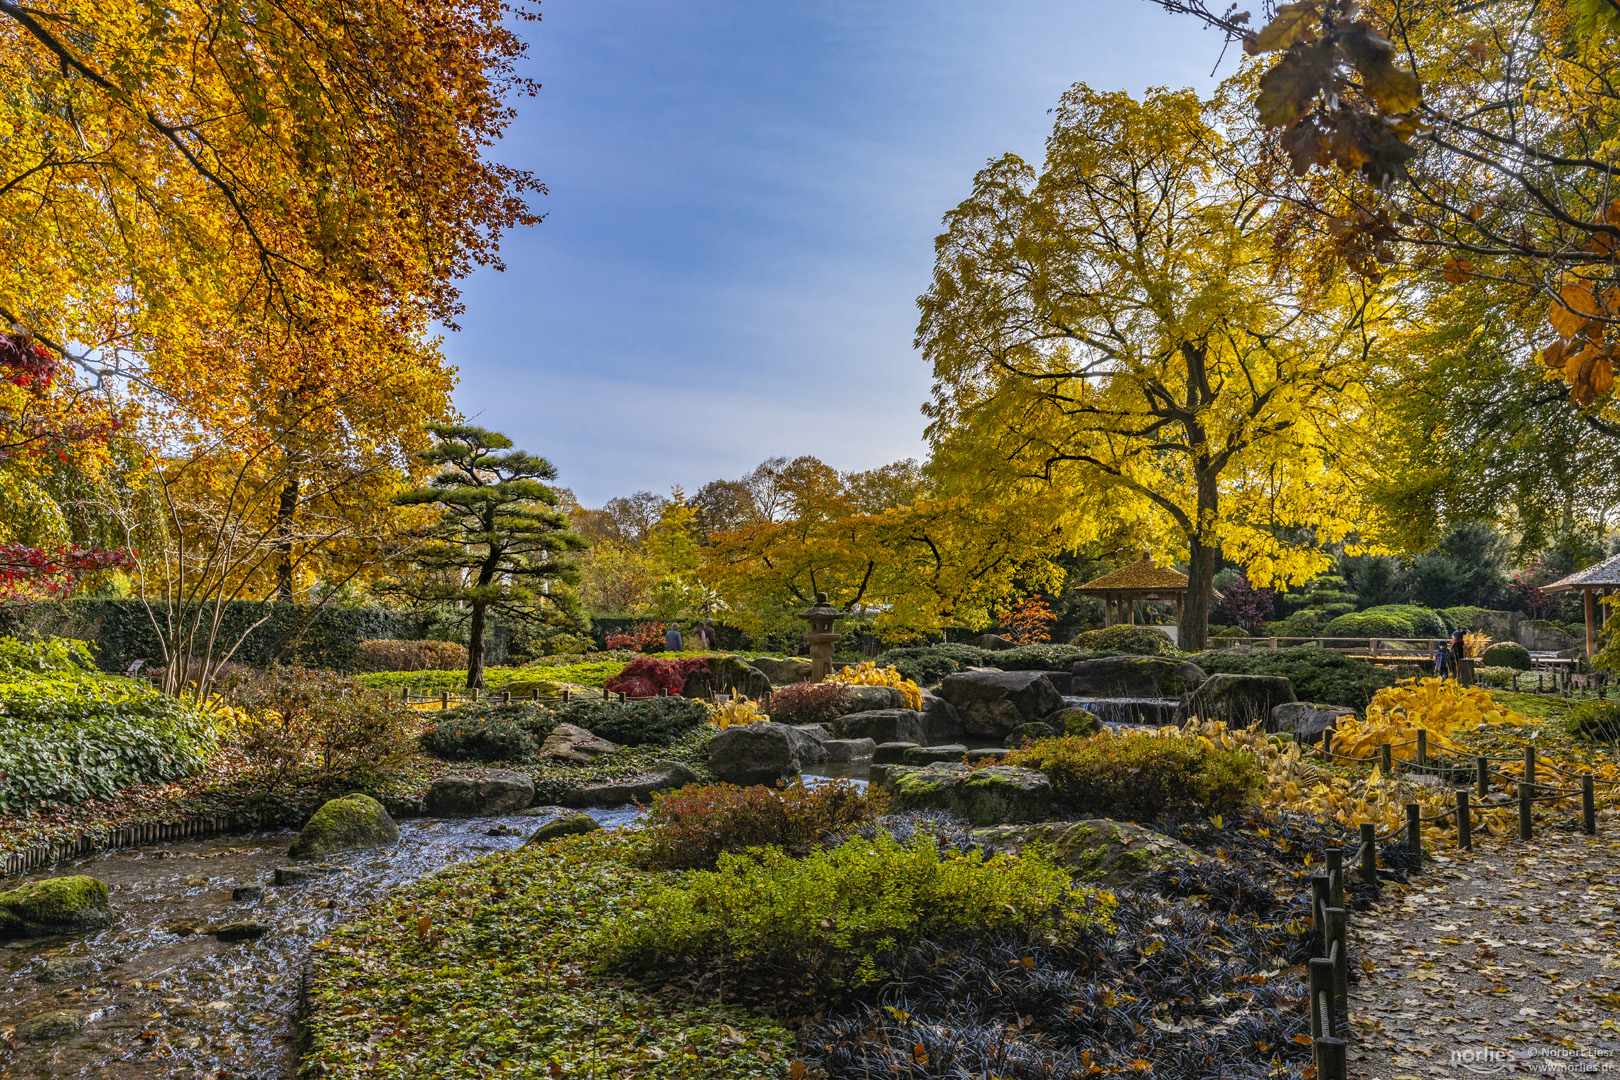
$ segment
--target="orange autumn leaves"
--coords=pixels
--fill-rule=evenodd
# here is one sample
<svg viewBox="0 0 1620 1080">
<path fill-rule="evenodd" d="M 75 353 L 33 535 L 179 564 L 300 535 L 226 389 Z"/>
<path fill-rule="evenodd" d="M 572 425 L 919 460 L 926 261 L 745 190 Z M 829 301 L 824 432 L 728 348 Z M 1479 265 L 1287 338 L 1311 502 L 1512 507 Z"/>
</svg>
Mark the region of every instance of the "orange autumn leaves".
<svg viewBox="0 0 1620 1080">
<path fill-rule="evenodd" d="M 1620 249 L 1620 240 L 1613 234 L 1597 232 L 1586 246 L 1597 256 L 1608 255 L 1612 261 L 1569 273 L 1549 308 L 1549 321 L 1559 338 L 1540 352 L 1543 364 L 1570 385 L 1572 401 L 1586 409 L 1613 392 L 1615 360 L 1620 356 L 1620 337 L 1613 332 L 1613 324 L 1620 319 L 1620 286 L 1613 284 L 1613 276 L 1603 271 L 1612 271 L 1614 254 Z M 1620 227 L 1620 199 L 1615 199 L 1593 216 L 1596 221 Z"/>
</svg>

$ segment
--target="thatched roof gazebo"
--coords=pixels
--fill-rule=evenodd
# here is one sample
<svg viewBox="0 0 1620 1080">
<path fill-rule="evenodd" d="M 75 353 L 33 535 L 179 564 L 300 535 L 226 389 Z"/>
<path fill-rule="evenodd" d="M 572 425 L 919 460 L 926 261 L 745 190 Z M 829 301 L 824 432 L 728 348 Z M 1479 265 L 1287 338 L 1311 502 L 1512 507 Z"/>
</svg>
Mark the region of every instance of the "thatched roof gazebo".
<svg viewBox="0 0 1620 1080">
<path fill-rule="evenodd" d="M 1604 561 L 1543 587 L 1545 593 L 1582 592 L 1583 598 L 1586 655 L 1590 657 L 1595 652 L 1597 632 L 1607 621 L 1607 614 L 1602 605 L 1595 604 L 1595 598 L 1620 592 L 1620 553 Z"/>
<path fill-rule="evenodd" d="M 1178 625 L 1182 616 L 1189 577 L 1171 568 L 1156 566 L 1149 555 L 1142 559 L 1077 587 L 1076 591 L 1101 598 L 1105 605 L 1105 626 L 1120 623 L 1134 623 L 1134 602 L 1140 600 L 1165 600 L 1175 602 Z"/>
</svg>

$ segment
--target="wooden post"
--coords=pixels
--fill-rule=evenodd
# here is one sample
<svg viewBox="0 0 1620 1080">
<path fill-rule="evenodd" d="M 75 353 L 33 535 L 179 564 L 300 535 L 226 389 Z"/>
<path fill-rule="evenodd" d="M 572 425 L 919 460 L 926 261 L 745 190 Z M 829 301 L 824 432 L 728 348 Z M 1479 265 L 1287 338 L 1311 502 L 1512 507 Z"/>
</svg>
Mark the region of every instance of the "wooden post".
<svg viewBox="0 0 1620 1080">
<path fill-rule="evenodd" d="M 1310 1033 L 1313 1040 L 1319 1040 L 1333 1033 L 1324 1021 L 1322 1005 L 1325 994 L 1331 1012 L 1333 961 L 1326 957 L 1319 957 L 1308 960 L 1308 970 L 1310 993 Z"/>
<path fill-rule="evenodd" d="M 1519 787 L 1519 839 L 1527 841 L 1533 838 L 1533 822 L 1532 818 L 1534 785 L 1530 783 L 1520 782 Z"/>
<path fill-rule="evenodd" d="M 1369 652 L 1371 656 L 1376 658 L 1379 654 L 1380 639 L 1375 637 L 1370 639 Z"/>
<path fill-rule="evenodd" d="M 1325 918 L 1324 911 L 1328 907 L 1329 887 L 1329 878 L 1326 874 L 1311 875 L 1309 880 L 1312 896 L 1312 903 L 1311 912 L 1314 923 L 1318 929 L 1325 929 Z"/>
<path fill-rule="evenodd" d="M 1346 919 L 1346 910 L 1342 907 L 1330 907 L 1325 912 L 1327 929 L 1326 944 L 1333 962 L 1333 1015 L 1336 1025 L 1348 1014 L 1348 969 Z"/>
<path fill-rule="evenodd" d="M 468 689 L 469 700 L 475 704 L 479 699 L 480 689 L 475 686 Z"/>
<path fill-rule="evenodd" d="M 401 700 L 408 703 L 410 699 L 410 686 L 402 687 L 401 694 Z"/>
<path fill-rule="evenodd" d="M 440 709 L 443 710 L 448 708 L 449 704 L 449 691 L 441 691 L 440 698 Z"/>
<path fill-rule="evenodd" d="M 1581 795 L 1583 831 L 1589 835 L 1596 834 L 1594 779 L 1591 773 L 1581 775 Z"/>
<path fill-rule="evenodd" d="M 1343 908 L 1344 904 L 1343 875 L 1343 848 L 1329 848 L 1326 853 L 1327 857 L 1327 868 L 1329 880 L 1329 906 L 1335 908 Z"/>
<path fill-rule="evenodd" d="M 1536 763 L 1537 755 L 1534 745 L 1524 747 L 1524 756 L 1523 781 L 1528 784 L 1534 786 L 1536 782 Z"/>
<path fill-rule="evenodd" d="M 1408 847 L 1420 864 L 1422 859 L 1422 839 L 1420 806 L 1416 803 L 1406 803 L 1405 807 L 1406 817 L 1406 841 Z"/>
<path fill-rule="evenodd" d="M 1489 795 L 1490 787 L 1490 765 L 1488 756 L 1481 755 L 1476 757 L 1476 792 L 1482 798 Z"/>
<path fill-rule="evenodd" d="M 604 685 L 602 692 L 602 697 L 604 701 L 610 700 L 610 693 Z"/>
<path fill-rule="evenodd" d="M 508 689 L 501 692 L 501 704 L 509 704 L 511 700 L 511 693 Z"/>
<path fill-rule="evenodd" d="M 1331 765 L 1332 757 L 1332 747 L 1334 736 L 1334 727 L 1330 725 L 1324 729 L 1321 742 L 1321 749 L 1324 760 Z"/>
<path fill-rule="evenodd" d="M 1427 765 L 1427 733 L 1425 729 L 1419 728 L 1416 733 L 1415 767 L 1418 772 L 1426 771 Z"/>
<path fill-rule="evenodd" d="M 1393 768 L 1392 747 L 1387 742 L 1380 745 L 1380 761 L 1383 773 L 1386 777 L 1393 774 Z"/>
<path fill-rule="evenodd" d="M 1585 632 L 1585 655 L 1590 658 L 1595 652 L 1594 600 L 1593 589 L 1589 587 L 1583 590 L 1583 601 Z"/>
<path fill-rule="evenodd" d="M 1378 884 L 1377 867 L 1376 829 L 1373 823 L 1363 822 L 1360 826 L 1360 869 L 1363 882 L 1376 888 Z"/>
<path fill-rule="evenodd" d="M 1458 849 L 1463 850 L 1471 850 L 1471 814 L 1469 794 L 1466 788 L 1458 788 L 1456 792 L 1456 817 L 1458 833 Z"/>
<path fill-rule="evenodd" d="M 1316 1076 L 1318 1080 L 1348 1080 L 1347 1061 L 1347 1044 L 1344 1039 L 1335 1037 L 1325 1037 L 1315 1042 L 1317 1069 Z"/>
<path fill-rule="evenodd" d="M 538 702 L 540 699 L 540 690 L 538 685 L 531 690 L 531 700 Z"/>
<path fill-rule="evenodd" d="M 570 690 L 565 687 L 562 691 L 562 700 L 565 705 L 569 702 Z"/>
</svg>

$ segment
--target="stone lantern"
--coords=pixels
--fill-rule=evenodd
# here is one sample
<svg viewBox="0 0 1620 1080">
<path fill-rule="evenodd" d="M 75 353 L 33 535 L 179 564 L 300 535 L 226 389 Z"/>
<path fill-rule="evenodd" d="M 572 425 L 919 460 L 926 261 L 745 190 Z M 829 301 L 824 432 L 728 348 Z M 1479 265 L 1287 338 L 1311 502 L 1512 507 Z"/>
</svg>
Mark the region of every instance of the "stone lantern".
<svg viewBox="0 0 1620 1080">
<path fill-rule="evenodd" d="M 808 621 L 809 629 L 804 636 L 809 645 L 811 664 L 810 682 L 817 683 L 828 677 L 832 672 L 833 653 L 835 644 L 840 636 L 833 628 L 834 621 L 846 614 L 829 605 L 826 592 L 816 592 L 815 605 L 797 616 Z"/>
</svg>

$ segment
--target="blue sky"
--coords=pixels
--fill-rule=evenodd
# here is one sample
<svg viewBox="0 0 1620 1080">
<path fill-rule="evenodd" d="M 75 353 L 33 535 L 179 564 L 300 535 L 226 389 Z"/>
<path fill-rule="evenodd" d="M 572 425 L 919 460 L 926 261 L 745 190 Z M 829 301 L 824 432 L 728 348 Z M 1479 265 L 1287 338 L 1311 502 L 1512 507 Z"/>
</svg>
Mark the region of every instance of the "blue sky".
<svg viewBox="0 0 1620 1080">
<path fill-rule="evenodd" d="M 1137 92 L 1150 85 L 1210 87 L 1220 37 L 1140 0 L 890 0 L 799 4 L 728 0 L 545 0 L 541 24 L 518 24 L 532 46 L 525 73 L 544 84 L 538 97 L 518 101 L 519 117 L 494 156 L 537 173 L 551 193 L 535 201 L 548 219 L 502 244 L 507 272 L 480 271 L 465 283 L 466 312 L 444 346 L 461 375 L 455 403 L 473 421 L 511 434 L 522 447 L 550 458 L 586 506 L 629 492 L 738 476 L 768 456 L 810 453 L 843 470 L 923 455 L 921 406 L 930 374 L 912 345 L 918 296 L 928 285 L 941 216 L 968 193 L 972 176 L 989 158 L 1010 150 L 1037 161 L 1059 96 L 1074 81 Z"/>
</svg>

